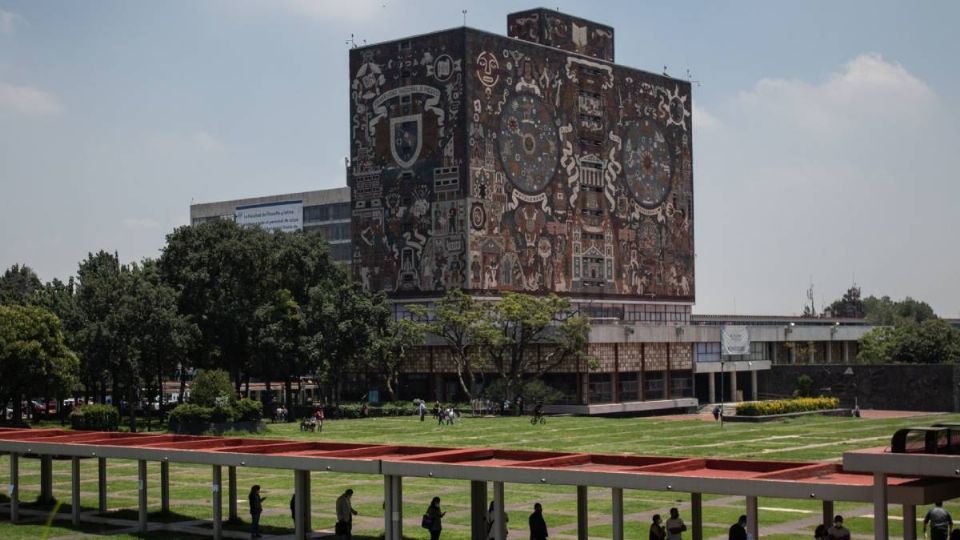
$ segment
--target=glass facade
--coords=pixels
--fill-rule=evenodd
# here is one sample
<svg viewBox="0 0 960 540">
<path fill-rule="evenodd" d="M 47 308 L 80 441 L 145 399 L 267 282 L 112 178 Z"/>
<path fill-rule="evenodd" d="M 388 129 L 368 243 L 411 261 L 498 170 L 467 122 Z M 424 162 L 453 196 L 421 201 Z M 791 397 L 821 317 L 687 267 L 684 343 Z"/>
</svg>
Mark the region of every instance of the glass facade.
<svg viewBox="0 0 960 540">
<path fill-rule="evenodd" d="M 721 342 L 701 342 L 695 344 L 694 353 L 694 358 L 696 362 L 719 362 L 721 359 Z M 751 342 L 750 347 L 751 352 L 747 355 L 734 355 L 726 356 L 723 360 L 730 361 L 756 361 L 769 359 L 767 352 L 767 344 L 764 342 Z"/>
</svg>

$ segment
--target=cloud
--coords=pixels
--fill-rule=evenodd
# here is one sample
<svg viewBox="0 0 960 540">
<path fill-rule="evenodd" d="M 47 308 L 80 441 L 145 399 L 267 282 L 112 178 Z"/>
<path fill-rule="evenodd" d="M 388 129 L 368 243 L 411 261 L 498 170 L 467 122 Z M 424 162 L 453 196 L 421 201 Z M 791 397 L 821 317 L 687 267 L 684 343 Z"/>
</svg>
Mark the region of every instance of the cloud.
<svg viewBox="0 0 960 540">
<path fill-rule="evenodd" d="M 308 18 L 312 20 L 336 22 L 344 21 L 349 22 L 370 20 L 391 7 L 392 0 L 352 0 L 348 1 L 336 0 L 231 0 L 221 4 L 229 12 L 249 15 L 280 11 Z"/>
<path fill-rule="evenodd" d="M 0 112 L 6 111 L 27 116 L 52 116 L 61 112 L 62 106 L 54 95 L 39 89 L 28 86 L 20 86 L 0 81 Z"/>
<path fill-rule="evenodd" d="M 11 35 L 15 33 L 17 25 L 24 23 L 25 19 L 17 14 L 9 11 L 6 11 L 0 8 L 0 35 Z"/>
<path fill-rule="evenodd" d="M 198 130 L 193 133 L 191 137 L 194 144 L 202 150 L 209 152 L 220 152 L 226 149 L 225 148 L 224 144 L 208 132 L 203 130 Z"/>
<path fill-rule="evenodd" d="M 122 221 L 124 228 L 131 230 L 155 230 L 161 228 L 161 224 L 153 219 L 147 218 L 127 218 Z"/>
<path fill-rule="evenodd" d="M 182 132 L 168 132 L 148 134 L 146 141 L 146 148 L 152 152 L 163 154 L 182 153 L 202 153 L 213 154 L 222 152 L 226 150 L 226 145 L 214 135 L 203 129 L 198 129 L 188 133 Z"/>
<path fill-rule="evenodd" d="M 698 131 L 705 130 L 709 130 L 718 128 L 721 120 L 703 108 L 694 103 L 692 106 L 692 118 L 694 129 Z"/>
<path fill-rule="evenodd" d="M 929 84 L 903 66 L 876 54 L 860 54 L 821 81 L 767 77 L 725 101 L 712 104 L 710 112 L 694 111 L 697 214 L 697 257 L 698 312 L 717 312 L 729 309 L 735 298 L 740 312 L 778 313 L 799 311 L 802 295 L 812 276 L 819 296 L 829 301 L 840 296 L 855 276 L 865 293 L 927 299 L 941 313 L 955 313 L 960 305 L 960 289 L 950 272 L 960 265 L 949 231 L 960 229 L 960 218 L 952 206 L 960 197 L 960 185 L 950 177 L 960 164 L 955 148 L 960 147 L 960 133 L 952 122 L 953 111 Z"/>
</svg>

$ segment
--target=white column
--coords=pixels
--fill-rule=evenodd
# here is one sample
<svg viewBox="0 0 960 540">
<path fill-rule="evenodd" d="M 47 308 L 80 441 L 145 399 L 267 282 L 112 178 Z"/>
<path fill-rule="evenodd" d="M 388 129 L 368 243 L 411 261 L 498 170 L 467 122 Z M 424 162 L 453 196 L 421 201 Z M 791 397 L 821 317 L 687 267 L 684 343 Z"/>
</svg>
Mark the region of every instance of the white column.
<svg viewBox="0 0 960 540">
<path fill-rule="evenodd" d="M 487 540 L 486 525 L 487 501 L 487 482 L 481 481 L 471 481 L 471 540 Z"/>
<path fill-rule="evenodd" d="M 758 502 L 758 498 L 755 496 L 746 496 L 747 531 L 754 539 L 759 538 Z"/>
<path fill-rule="evenodd" d="M 104 514 L 107 510 L 107 475 L 106 458 L 97 458 L 98 466 L 98 511 Z"/>
<path fill-rule="evenodd" d="M 904 504 L 903 507 L 903 534 L 904 540 L 917 540 L 916 531 L 916 506 Z"/>
<path fill-rule="evenodd" d="M 147 517 L 148 507 L 147 462 L 144 460 L 138 460 L 138 528 L 141 533 L 146 533 L 148 529 L 148 524 Z"/>
<path fill-rule="evenodd" d="M 831 364 L 832 364 L 832 352 L 833 346 L 832 348 L 833 342 L 831 337 L 831 341 L 826 343 L 826 363 Z"/>
<path fill-rule="evenodd" d="M 844 364 L 849 363 L 849 348 L 850 342 L 848 341 L 844 341 L 843 344 L 843 360 Z"/>
<path fill-rule="evenodd" d="M 392 476 L 388 475 L 383 475 L 384 485 L 384 540 L 393 540 L 392 531 L 392 517 L 393 511 L 392 488 Z"/>
<path fill-rule="evenodd" d="M 887 540 L 888 536 L 888 515 L 887 502 L 886 473 L 874 472 L 874 479 L 873 491 L 874 499 L 874 535 L 876 540 Z"/>
<path fill-rule="evenodd" d="M 305 489 L 307 481 L 304 473 L 307 471 L 294 470 L 295 488 L 295 503 L 294 507 L 295 523 L 295 538 L 298 540 L 306 540 L 306 535 L 307 531 L 306 524 L 304 520 L 304 510 L 305 506 L 304 502 L 308 494 Z"/>
<path fill-rule="evenodd" d="M 730 373 L 731 384 L 730 382 L 731 396 L 731 401 L 734 402 L 738 401 L 737 373 L 737 372 L 731 369 Z"/>
<path fill-rule="evenodd" d="M 716 403 L 716 386 L 715 379 L 717 374 L 712 372 L 707 374 L 708 376 L 709 400 L 710 403 Z"/>
<path fill-rule="evenodd" d="M 393 539 L 399 540 L 403 540 L 403 505 L 402 480 L 402 476 L 393 476 L 391 487 L 393 504 L 393 507 L 391 515 Z"/>
<path fill-rule="evenodd" d="M 815 364 L 815 354 L 817 345 L 816 342 L 809 342 L 808 345 L 808 364 Z"/>
<path fill-rule="evenodd" d="M 612 540 L 623 540 L 624 536 L 623 531 L 623 492 L 622 488 L 612 488 Z"/>
<path fill-rule="evenodd" d="M 237 494 L 237 474 L 235 466 L 228 466 L 228 520 L 232 522 L 238 521 Z"/>
<path fill-rule="evenodd" d="M 753 369 L 752 368 L 751 372 L 751 398 L 754 402 L 758 400 L 758 375 L 757 370 Z"/>
<path fill-rule="evenodd" d="M 691 493 L 691 521 L 692 527 L 691 532 L 692 540 L 703 540 L 703 526 L 702 503 L 702 493 Z"/>
<path fill-rule="evenodd" d="M 577 486 L 577 534 L 578 540 L 588 540 L 588 486 Z"/>
<path fill-rule="evenodd" d="M 169 462 L 161 460 L 160 465 L 161 502 L 161 512 L 165 514 L 169 513 Z"/>
<path fill-rule="evenodd" d="M 832 525 L 834 518 L 834 505 L 833 501 L 826 501 L 826 500 L 822 502 L 822 523 L 828 527 Z"/>
<path fill-rule="evenodd" d="M 75 456 L 71 458 L 71 516 L 72 524 L 75 526 L 79 525 L 80 521 L 80 458 Z"/>
<path fill-rule="evenodd" d="M 494 524 L 495 540 L 506 540 L 506 524 L 505 507 L 504 482 L 493 482 L 494 506 Z"/>
<path fill-rule="evenodd" d="M 19 455 L 15 453 L 9 454 L 10 462 L 10 481 L 8 493 L 10 500 L 10 519 L 11 523 L 19 522 Z"/>
<path fill-rule="evenodd" d="M 222 469 L 220 465 L 212 465 L 212 484 L 211 489 L 212 493 L 213 519 L 213 536 L 215 540 L 220 540 L 222 536 Z"/>
</svg>

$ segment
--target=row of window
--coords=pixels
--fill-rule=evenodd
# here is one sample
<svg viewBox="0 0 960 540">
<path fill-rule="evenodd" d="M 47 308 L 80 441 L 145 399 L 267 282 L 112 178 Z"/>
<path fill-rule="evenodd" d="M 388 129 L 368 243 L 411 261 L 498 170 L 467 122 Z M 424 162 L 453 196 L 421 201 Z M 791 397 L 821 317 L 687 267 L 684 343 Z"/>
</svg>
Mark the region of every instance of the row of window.
<svg viewBox="0 0 960 540">
<path fill-rule="evenodd" d="M 636 401 L 642 399 L 649 400 L 666 398 L 667 383 L 664 372 L 646 372 L 642 374 L 635 372 L 618 373 L 619 393 L 619 401 Z M 613 374 L 591 374 L 586 389 L 591 403 L 614 402 L 613 381 Z M 693 384 L 692 375 L 689 371 L 671 372 L 669 376 L 670 397 L 693 397 Z"/>
<path fill-rule="evenodd" d="M 696 362 L 719 362 L 721 359 L 721 342 L 704 342 L 702 343 L 696 343 L 694 351 Z M 758 361 L 767 359 L 766 350 L 766 343 L 760 342 L 751 342 L 750 347 L 750 354 L 746 355 L 731 355 L 724 358 L 729 361 Z"/>
<path fill-rule="evenodd" d="M 345 223 L 338 223 L 314 226 L 307 225 L 303 228 L 307 232 L 319 232 L 327 241 L 351 240 L 351 231 L 350 222 Z"/>
<path fill-rule="evenodd" d="M 320 221 L 325 221 L 351 219 L 351 206 L 349 202 L 340 203 L 306 206 L 303 207 L 303 222 Z"/>
</svg>

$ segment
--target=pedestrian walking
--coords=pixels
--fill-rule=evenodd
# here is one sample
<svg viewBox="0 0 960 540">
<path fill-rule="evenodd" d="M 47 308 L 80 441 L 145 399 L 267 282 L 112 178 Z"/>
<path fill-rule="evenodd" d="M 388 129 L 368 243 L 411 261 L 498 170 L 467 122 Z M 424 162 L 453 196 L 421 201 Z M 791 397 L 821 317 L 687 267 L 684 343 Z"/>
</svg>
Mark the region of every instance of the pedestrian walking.
<svg viewBox="0 0 960 540">
<path fill-rule="evenodd" d="M 423 401 L 420 401 L 418 406 L 418 410 L 421 423 L 425 420 L 425 416 L 427 411 L 427 407 Z"/>
<path fill-rule="evenodd" d="M 325 415 L 322 407 L 318 407 L 314 415 L 315 424 L 317 431 L 322 432 L 323 427 L 323 423 L 325 419 Z"/>
<path fill-rule="evenodd" d="M 548 533 L 546 524 L 542 514 L 542 506 L 539 502 L 534 504 L 534 510 L 529 517 L 530 540 L 546 540 L 548 537 Z"/>
<path fill-rule="evenodd" d="M 728 533 L 728 540 L 748 540 L 748 534 L 746 530 L 747 516 L 745 515 L 741 515 L 736 523 L 730 526 Z"/>
<path fill-rule="evenodd" d="M 496 536 L 495 524 L 496 520 L 495 501 L 491 501 L 489 505 L 486 520 L 487 540 L 495 540 Z M 509 516 L 504 512 L 505 527 L 504 525 L 505 534 L 507 533 L 505 524 L 509 522 Z"/>
<path fill-rule="evenodd" d="M 652 522 L 649 531 L 649 540 L 665 540 L 667 534 L 662 522 L 662 517 L 658 514 L 654 514 L 652 517 Z"/>
<path fill-rule="evenodd" d="M 684 532 L 688 529 L 683 521 L 679 516 L 679 511 L 676 507 L 670 509 L 670 518 L 666 521 L 665 526 L 667 533 L 667 540 L 682 540 L 682 532 Z"/>
<path fill-rule="evenodd" d="M 928 511 L 924 519 L 923 530 L 925 535 L 929 525 L 930 528 L 930 540 L 947 540 L 953 526 L 951 515 L 942 507 L 943 502 L 938 501 L 933 508 Z"/>
<path fill-rule="evenodd" d="M 827 534 L 828 540 L 851 540 L 851 533 L 843 524 L 843 517 L 840 515 L 836 515 L 834 519 L 834 525 L 828 529 Z"/>
<path fill-rule="evenodd" d="M 258 538 L 262 536 L 259 531 L 259 522 L 263 509 L 262 502 L 266 497 L 260 496 L 261 485 L 253 485 L 248 496 L 249 505 L 251 517 L 251 538 Z"/>
<path fill-rule="evenodd" d="M 352 506 L 351 500 L 353 493 L 353 489 L 347 489 L 344 493 L 339 496 L 336 501 L 336 512 L 337 522 L 335 526 L 335 532 L 337 536 L 341 536 L 346 540 L 352 539 L 352 516 L 359 514 Z"/>
<path fill-rule="evenodd" d="M 434 497 L 431 502 L 426 512 L 423 517 L 421 525 L 430 531 L 430 540 L 439 540 L 442 529 L 442 519 L 445 514 L 442 510 L 440 504 L 441 500 L 440 497 Z"/>
</svg>

